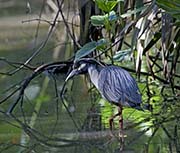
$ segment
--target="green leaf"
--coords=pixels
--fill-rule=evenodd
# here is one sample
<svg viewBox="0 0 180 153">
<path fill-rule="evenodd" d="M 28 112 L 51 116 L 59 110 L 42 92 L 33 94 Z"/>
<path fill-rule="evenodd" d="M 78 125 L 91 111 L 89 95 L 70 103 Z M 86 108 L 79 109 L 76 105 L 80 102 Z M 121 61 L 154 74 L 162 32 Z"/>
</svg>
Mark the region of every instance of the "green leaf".
<svg viewBox="0 0 180 153">
<path fill-rule="evenodd" d="M 105 15 L 93 15 L 95 16 L 91 16 L 91 21 L 92 25 L 97 26 L 103 26 L 104 24 L 105 19 Z"/>
<path fill-rule="evenodd" d="M 91 16 L 91 21 L 92 25 L 97 26 L 102 26 L 107 24 L 107 22 L 116 21 L 117 20 L 117 16 L 115 12 L 113 11 L 112 10 L 109 14 L 101 15 L 97 15 Z"/>
<path fill-rule="evenodd" d="M 86 44 L 79 50 L 77 52 L 75 55 L 75 61 L 80 59 L 80 58 L 84 57 L 88 55 L 97 49 L 101 49 L 102 48 L 107 44 L 107 40 L 105 39 L 101 39 L 97 41 L 98 42 L 94 41 L 90 42 Z"/>
<path fill-rule="evenodd" d="M 95 0 L 96 5 L 97 3 L 98 8 L 104 11 L 105 9 L 106 11 L 106 5 L 105 4 L 106 0 Z"/>
<path fill-rule="evenodd" d="M 175 23 L 176 26 L 180 26 L 180 20 L 177 20 Z"/>
<path fill-rule="evenodd" d="M 123 61 L 127 56 L 128 58 L 131 53 L 131 49 L 125 49 L 127 50 L 122 50 L 117 52 L 113 57 L 114 60 L 117 61 Z"/>
<path fill-rule="evenodd" d="M 108 41 L 107 40 L 103 38 L 104 39 L 101 39 L 97 41 L 97 45 L 96 49 L 101 50 L 99 49 L 104 49 L 105 47 L 108 43 Z"/>
<path fill-rule="evenodd" d="M 106 7 L 107 11 L 108 12 L 112 11 L 117 4 L 119 2 L 115 1 L 109 1 L 106 3 Z"/>
<path fill-rule="evenodd" d="M 107 40 L 103 38 L 103 39 L 98 40 L 97 43 L 97 47 L 99 47 L 103 46 L 107 44 Z"/>
<path fill-rule="evenodd" d="M 125 0 L 110 0 L 112 1 L 104 0 L 95 0 L 96 4 L 97 4 L 98 8 L 105 12 L 109 12 L 113 10 L 114 8 L 118 3 L 118 2 L 123 1 Z"/>
<path fill-rule="evenodd" d="M 179 10 L 180 6 L 180 1 L 178 0 L 170 0 L 172 1 L 166 0 L 157 0 L 156 2 L 159 7 L 163 9 L 168 13 L 170 14 L 175 18 L 180 19 L 180 8 Z"/>
<path fill-rule="evenodd" d="M 79 50 L 77 52 L 75 55 L 75 61 L 89 54 L 95 50 L 97 46 L 97 42 L 95 41 L 91 41 L 93 42 L 90 42 L 86 44 Z"/>
</svg>

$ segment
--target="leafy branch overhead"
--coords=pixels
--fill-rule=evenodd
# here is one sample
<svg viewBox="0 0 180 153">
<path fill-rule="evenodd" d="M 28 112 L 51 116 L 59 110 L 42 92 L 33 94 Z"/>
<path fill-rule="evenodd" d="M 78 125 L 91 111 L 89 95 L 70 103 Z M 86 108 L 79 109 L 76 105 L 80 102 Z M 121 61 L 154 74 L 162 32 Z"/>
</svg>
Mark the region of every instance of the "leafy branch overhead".
<svg viewBox="0 0 180 153">
<path fill-rule="evenodd" d="M 94 41 L 90 42 L 84 45 L 81 49 L 76 52 L 75 57 L 75 61 L 80 59 L 81 58 L 82 58 L 90 54 L 96 50 L 103 50 L 107 44 L 107 40 L 105 39 L 101 39 L 97 41 L 98 42 Z"/>
<path fill-rule="evenodd" d="M 180 42 L 179 34 L 180 32 L 179 22 L 180 20 L 180 10 L 179 12 L 180 0 L 175 0 L 171 1 L 167 0 L 148 1 L 146 2 L 140 1 L 136 1 L 132 4 L 127 1 L 119 0 L 115 1 L 103 0 L 95 0 L 94 2 L 101 11 L 101 14 L 93 15 L 90 18 L 91 24 L 95 27 L 101 29 L 102 36 L 99 36 L 99 41 L 103 41 L 102 45 L 107 47 L 105 48 L 99 47 L 97 44 L 98 41 L 89 42 L 82 47 L 75 55 L 75 60 L 87 56 L 93 56 L 91 55 L 94 51 L 96 53 L 96 57 L 100 56 L 102 60 L 103 55 L 107 56 L 111 62 L 115 62 L 127 60 L 134 58 L 135 63 L 134 63 L 136 71 L 139 77 L 142 71 L 147 71 L 149 76 L 150 76 L 154 79 L 158 76 L 162 77 L 162 79 L 167 80 L 167 82 L 173 89 L 178 79 L 180 75 L 178 73 Z M 147 68 L 142 67 L 142 62 Z M 130 57 L 132 58 L 125 58 Z"/>
</svg>

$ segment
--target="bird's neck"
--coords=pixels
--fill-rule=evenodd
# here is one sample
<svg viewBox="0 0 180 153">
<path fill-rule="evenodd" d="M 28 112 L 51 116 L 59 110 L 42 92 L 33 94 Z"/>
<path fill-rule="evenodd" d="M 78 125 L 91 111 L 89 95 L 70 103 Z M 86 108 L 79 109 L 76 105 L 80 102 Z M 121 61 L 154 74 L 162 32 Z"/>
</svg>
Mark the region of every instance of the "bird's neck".
<svg viewBox="0 0 180 153">
<path fill-rule="evenodd" d="M 99 74 L 102 68 L 102 67 L 98 65 L 93 65 L 93 64 L 89 66 L 88 69 L 88 73 L 90 77 L 91 81 L 96 87 L 98 90 L 98 82 Z"/>
</svg>

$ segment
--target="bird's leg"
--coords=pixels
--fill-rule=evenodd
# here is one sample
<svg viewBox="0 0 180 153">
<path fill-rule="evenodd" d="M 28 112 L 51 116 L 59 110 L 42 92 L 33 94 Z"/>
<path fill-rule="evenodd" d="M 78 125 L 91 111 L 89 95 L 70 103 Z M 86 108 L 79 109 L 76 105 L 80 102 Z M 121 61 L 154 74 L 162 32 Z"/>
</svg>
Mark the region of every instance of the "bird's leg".
<svg viewBox="0 0 180 153">
<path fill-rule="evenodd" d="M 122 106 L 120 106 L 118 107 L 119 121 L 119 128 L 120 126 L 119 132 L 120 144 L 121 142 L 120 150 L 122 151 L 124 147 L 124 139 L 123 126 L 123 121 L 122 110 L 123 110 Z"/>
<path fill-rule="evenodd" d="M 114 126 L 114 122 L 113 122 L 115 117 L 119 116 L 120 115 L 119 112 L 118 113 L 112 116 L 111 117 L 109 120 L 110 130 L 112 131 Z"/>
<path fill-rule="evenodd" d="M 123 111 L 122 106 L 119 106 L 118 109 L 119 118 L 119 122 L 120 132 L 119 131 L 120 136 L 124 136 L 123 135 L 123 121 L 122 111 L 122 109 Z M 122 135 L 121 135 L 121 134 L 122 134 Z"/>
</svg>

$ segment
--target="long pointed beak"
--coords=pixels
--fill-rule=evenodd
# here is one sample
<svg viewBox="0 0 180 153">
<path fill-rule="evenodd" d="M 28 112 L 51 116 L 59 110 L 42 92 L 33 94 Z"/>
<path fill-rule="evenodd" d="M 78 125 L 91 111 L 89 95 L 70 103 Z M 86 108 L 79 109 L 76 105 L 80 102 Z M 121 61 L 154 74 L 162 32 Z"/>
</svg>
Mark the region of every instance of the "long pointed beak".
<svg viewBox="0 0 180 153">
<path fill-rule="evenodd" d="M 65 81 L 66 82 L 74 76 L 78 74 L 78 72 L 75 68 L 75 70 L 72 70 L 66 78 Z"/>
</svg>

